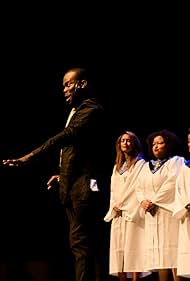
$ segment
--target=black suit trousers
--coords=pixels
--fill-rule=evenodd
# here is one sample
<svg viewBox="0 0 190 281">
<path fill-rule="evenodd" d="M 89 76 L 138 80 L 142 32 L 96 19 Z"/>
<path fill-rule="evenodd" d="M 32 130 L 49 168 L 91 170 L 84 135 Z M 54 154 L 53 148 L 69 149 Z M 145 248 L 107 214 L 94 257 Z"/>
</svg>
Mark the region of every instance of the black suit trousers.
<svg viewBox="0 0 190 281">
<path fill-rule="evenodd" d="M 66 207 L 66 212 L 69 224 L 69 237 L 70 247 L 75 259 L 75 271 L 76 281 L 97 281 L 101 280 L 101 254 L 100 252 L 101 248 L 100 244 L 101 228 L 102 220 L 101 215 L 100 200 L 100 196 L 99 192 L 91 192 L 88 200 L 73 200 L 68 203 Z"/>
</svg>

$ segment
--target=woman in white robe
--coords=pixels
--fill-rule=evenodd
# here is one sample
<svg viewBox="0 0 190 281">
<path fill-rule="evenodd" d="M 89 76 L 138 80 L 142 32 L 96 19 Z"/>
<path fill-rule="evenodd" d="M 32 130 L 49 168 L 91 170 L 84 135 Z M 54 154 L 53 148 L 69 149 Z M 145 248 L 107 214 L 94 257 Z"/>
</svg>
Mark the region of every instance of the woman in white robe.
<svg viewBox="0 0 190 281">
<path fill-rule="evenodd" d="M 190 278 L 190 160 L 188 160 L 187 162 L 186 160 L 186 165 L 182 168 L 176 182 L 176 192 L 174 210 L 174 214 L 173 212 L 174 217 L 175 217 L 180 220 L 179 227 L 178 251 L 177 271 L 177 275 Z M 188 131 L 188 143 L 189 153 L 190 151 L 190 128 Z"/>
<path fill-rule="evenodd" d="M 176 276 L 177 260 L 178 234 L 179 223 L 177 219 L 173 217 L 172 210 L 173 212 L 173 205 L 175 197 L 175 189 L 176 179 L 181 168 L 184 164 L 184 158 L 180 156 L 175 156 L 179 153 L 180 143 L 176 135 L 166 129 L 161 131 L 150 134 L 147 139 L 149 153 L 151 160 L 144 165 L 138 178 L 138 185 L 136 186 L 137 196 L 141 206 L 141 215 L 145 217 L 145 251 L 146 249 L 145 259 L 146 263 L 145 268 L 147 270 L 158 271 L 159 277 L 159 281 L 165 281 L 169 280 L 169 274 L 172 269 L 174 281 L 180 279 Z"/>
<path fill-rule="evenodd" d="M 109 209 L 104 219 L 107 222 L 111 222 L 109 270 L 110 275 L 118 276 L 120 281 L 124 281 L 133 275 L 133 280 L 138 280 L 136 279 L 148 275 L 142 273 L 144 270 L 144 255 L 143 251 L 144 247 L 144 220 L 139 215 L 139 205 L 136 196 L 134 187 L 139 173 L 144 165 L 145 161 L 141 156 L 141 145 L 139 140 L 134 133 L 127 131 L 120 135 L 116 142 L 116 153 L 117 151 L 116 159 L 111 178 L 111 185 L 110 204 Z M 137 275 L 136 272 L 142 272 Z"/>
</svg>

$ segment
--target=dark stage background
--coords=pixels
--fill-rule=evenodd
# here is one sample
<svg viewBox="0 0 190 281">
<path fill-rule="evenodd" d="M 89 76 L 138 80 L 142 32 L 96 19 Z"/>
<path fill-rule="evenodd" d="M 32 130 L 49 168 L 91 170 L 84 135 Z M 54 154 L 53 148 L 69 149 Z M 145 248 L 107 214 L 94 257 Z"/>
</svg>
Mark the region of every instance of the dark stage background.
<svg viewBox="0 0 190 281">
<path fill-rule="evenodd" d="M 49 137 L 57 133 L 63 128 L 67 114 L 67 110 L 62 92 L 62 74 L 69 68 L 75 66 L 87 66 L 93 75 L 98 97 L 103 104 L 107 113 L 109 132 L 107 143 L 109 150 L 107 157 L 107 180 L 105 184 L 109 191 L 109 181 L 115 154 L 115 140 L 123 129 L 132 130 L 140 137 L 146 150 L 145 139 L 150 132 L 165 128 L 170 129 L 180 136 L 184 145 L 184 155 L 187 156 L 186 143 L 186 135 L 189 125 L 189 62 L 188 39 L 184 31 L 185 21 L 179 29 L 178 22 L 172 24 L 162 25 L 146 21 L 136 23 L 134 19 L 129 25 L 117 22 L 104 18 L 101 25 L 93 24 L 89 26 L 89 21 L 81 18 L 77 22 L 77 30 L 70 27 L 70 22 L 60 20 L 59 24 L 52 24 L 47 13 L 43 22 L 42 13 L 33 18 L 26 13 L 24 17 L 8 26 L 3 25 L 1 41 L 1 122 L 0 159 L 4 159 L 21 156 L 39 145 Z M 27 167 L 19 169 L 0 167 L 1 182 L 0 195 L 1 230 L 0 251 L 1 258 L 0 273 L 7 271 L 13 281 L 19 276 L 20 281 L 27 280 L 44 281 L 50 280 L 54 281 L 71 280 L 66 237 L 66 228 L 63 211 L 59 203 L 57 190 L 47 191 L 46 186 L 47 181 L 57 168 L 59 152 L 54 153 L 49 154 Z M 108 272 L 108 259 L 109 225 L 104 225 L 105 237 L 104 251 L 105 261 L 105 271 Z M 104 204 L 105 211 L 108 205 L 109 192 Z"/>
</svg>

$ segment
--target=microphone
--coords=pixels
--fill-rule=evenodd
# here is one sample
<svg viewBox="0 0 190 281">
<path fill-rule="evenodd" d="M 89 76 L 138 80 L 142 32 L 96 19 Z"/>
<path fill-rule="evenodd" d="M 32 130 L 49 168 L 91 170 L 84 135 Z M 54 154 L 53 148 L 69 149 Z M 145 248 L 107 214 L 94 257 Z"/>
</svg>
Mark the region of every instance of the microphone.
<svg viewBox="0 0 190 281">
<path fill-rule="evenodd" d="M 78 79 L 75 84 L 75 92 L 80 88 L 79 81 Z"/>
</svg>

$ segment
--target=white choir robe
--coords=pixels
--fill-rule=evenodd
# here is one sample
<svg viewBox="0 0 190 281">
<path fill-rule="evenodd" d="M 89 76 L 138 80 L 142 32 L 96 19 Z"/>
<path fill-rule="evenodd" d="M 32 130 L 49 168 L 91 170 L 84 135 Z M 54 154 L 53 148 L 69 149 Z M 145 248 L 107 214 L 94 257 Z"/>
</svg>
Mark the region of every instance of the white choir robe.
<svg viewBox="0 0 190 281">
<path fill-rule="evenodd" d="M 176 183 L 176 192 L 174 209 L 173 216 L 180 220 L 179 227 L 178 253 L 177 270 L 177 275 L 186 277 L 190 277 L 190 211 L 188 211 L 185 207 L 189 202 L 190 204 L 190 169 L 188 166 L 184 166 L 181 170 Z"/>
<path fill-rule="evenodd" d="M 111 222 L 110 249 L 109 270 L 110 275 L 118 276 L 118 272 L 128 272 L 128 277 L 131 276 L 129 272 L 141 272 L 139 277 L 143 277 L 151 273 L 142 273 L 144 270 L 144 221 L 139 215 L 139 203 L 137 200 L 135 192 L 135 183 L 140 171 L 145 163 L 144 159 L 139 160 L 127 170 L 122 174 L 118 173 L 115 166 L 114 166 L 111 178 L 111 185 L 110 204 L 109 209 L 107 213 L 103 219 L 107 222 Z M 122 210 L 122 217 L 115 217 L 116 213 L 113 208 L 117 207 Z"/>
<path fill-rule="evenodd" d="M 179 156 L 174 156 L 166 161 L 156 172 L 152 173 L 149 166 L 149 161 L 144 165 L 138 178 L 138 183 L 136 187 L 137 197 L 139 202 L 148 199 L 158 206 L 158 210 L 153 217 L 149 212 L 145 212 L 142 207 L 140 211 L 142 217 L 145 217 L 145 244 L 146 252 L 145 259 L 146 261 L 145 270 L 154 270 L 172 268 L 177 268 L 177 257 L 178 237 L 179 221 L 173 217 L 173 206 L 175 198 L 175 191 L 176 179 L 182 166 L 184 165 L 184 158 Z"/>
</svg>

